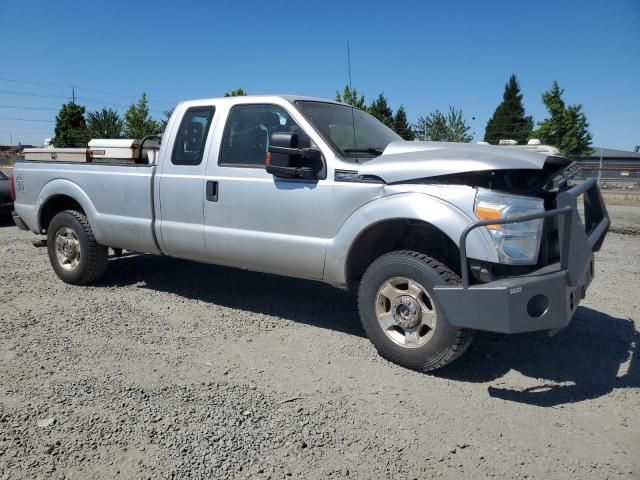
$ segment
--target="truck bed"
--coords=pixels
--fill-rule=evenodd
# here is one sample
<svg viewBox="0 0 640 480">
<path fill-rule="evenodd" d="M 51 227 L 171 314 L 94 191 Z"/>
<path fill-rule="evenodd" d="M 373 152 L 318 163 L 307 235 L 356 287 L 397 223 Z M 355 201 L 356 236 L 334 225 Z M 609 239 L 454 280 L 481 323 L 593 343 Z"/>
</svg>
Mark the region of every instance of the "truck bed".
<svg viewBox="0 0 640 480">
<path fill-rule="evenodd" d="M 71 197 L 77 199 L 88 217 L 97 241 L 105 245 L 148 253 L 160 253 L 152 230 L 154 225 L 153 190 L 153 181 L 155 166 L 127 163 L 109 164 L 38 161 L 21 161 L 16 163 L 14 171 L 17 189 L 21 190 L 20 202 L 15 203 L 15 210 L 29 228 L 36 233 L 40 233 L 41 227 L 40 223 L 43 206 L 56 195 L 67 194 Z"/>
</svg>

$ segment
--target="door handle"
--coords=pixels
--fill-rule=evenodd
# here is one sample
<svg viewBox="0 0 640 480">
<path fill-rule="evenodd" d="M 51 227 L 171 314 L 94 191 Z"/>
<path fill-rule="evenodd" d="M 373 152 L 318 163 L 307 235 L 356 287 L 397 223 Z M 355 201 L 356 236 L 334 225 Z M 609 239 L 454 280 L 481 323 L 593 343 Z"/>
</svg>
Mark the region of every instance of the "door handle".
<svg viewBox="0 0 640 480">
<path fill-rule="evenodd" d="M 218 182 L 209 180 L 206 184 L 206 199 L 207 201 L 216 202 L 218 201 Z"/>
</svg>

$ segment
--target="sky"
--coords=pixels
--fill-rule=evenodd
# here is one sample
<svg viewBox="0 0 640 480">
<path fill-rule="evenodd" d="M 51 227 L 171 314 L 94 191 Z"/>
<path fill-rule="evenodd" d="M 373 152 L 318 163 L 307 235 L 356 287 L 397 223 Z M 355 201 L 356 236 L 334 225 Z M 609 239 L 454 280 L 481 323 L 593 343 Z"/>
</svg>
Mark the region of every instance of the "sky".
<svg viewBox="0 0 640 480">
<path fill-rule="evenodd" d="M 101 1 L 1 0 L 0 5 L 0 145 L 15 142 L 38 144 L 53 134 L 55 116 L 62 103 L 69 101 L 75 86 L 76 101 L 91 111 L 107 106 L 123 112 L 144 90 L 149 97 L 152 115 L 158 118 L 180 100 L 220 96 L 238 86 L 252 94 L 301 94 L 332 99 L 348 83 L 347 40 L 350 44 L 352 85 L 370 101 L 383 91 L 394 110 L 404 104 L 410 122 L 435 110 L 447 110 L 450 104 L 461 109 L 477 140 L 482 140 L 485 125 L 500 101 L 509 74 L 516 73 L 521 86 L 526 111 L 537 123 L 547 116 L 540 96 L 556 79 L 564 90 L 567 104 L 581 103 L 590 124 L 594 146 L 631 150 L 640 143 L 640 0 L 466 1 L 314 1 L 164 1 Z"/>
</svg>

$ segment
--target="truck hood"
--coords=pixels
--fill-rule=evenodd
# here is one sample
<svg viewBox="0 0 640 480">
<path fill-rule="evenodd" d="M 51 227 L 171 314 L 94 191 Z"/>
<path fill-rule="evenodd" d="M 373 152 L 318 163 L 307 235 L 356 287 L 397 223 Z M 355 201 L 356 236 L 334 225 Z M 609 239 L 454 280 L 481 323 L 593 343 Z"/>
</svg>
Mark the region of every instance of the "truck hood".
<svg viewBox="0 0 640 480">
<path fill-rule="evenodd" d="M 461 173 L 497 170 L 517 170 L 522 169 L 541 170 L 549 157 L 549 154 L 514 148 L 462 143 L 436 142 L 422 141 L 418 142 L 402 141 L 396 141 L 390 143 L 381 155 L 358 166 L 359 175 L 370 175 L 379 177 L 387 183 L 395 183 L 431 177 Z M 553 158 L 559 160 L 559 156 Z"/>
</svg>

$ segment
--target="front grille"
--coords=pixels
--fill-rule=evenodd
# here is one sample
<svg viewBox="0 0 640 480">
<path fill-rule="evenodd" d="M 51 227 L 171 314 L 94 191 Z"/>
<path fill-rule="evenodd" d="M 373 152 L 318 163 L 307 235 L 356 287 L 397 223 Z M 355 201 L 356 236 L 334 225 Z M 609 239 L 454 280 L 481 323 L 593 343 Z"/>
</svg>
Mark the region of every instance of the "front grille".
<svg viewBox="0 0 640 480">
<path fill-rule="evenodd" d="M 541 241 L 540 252 L 538 260 L 538 266 L 542 267 L 560 261 L 559 230 L 559 217 L 556 216 L 544 219 L 542 238 Z M 545 210 L 551 210 L 557 208 L 555 196 L 545 196 L 544 202 Z"/>
</svg>

